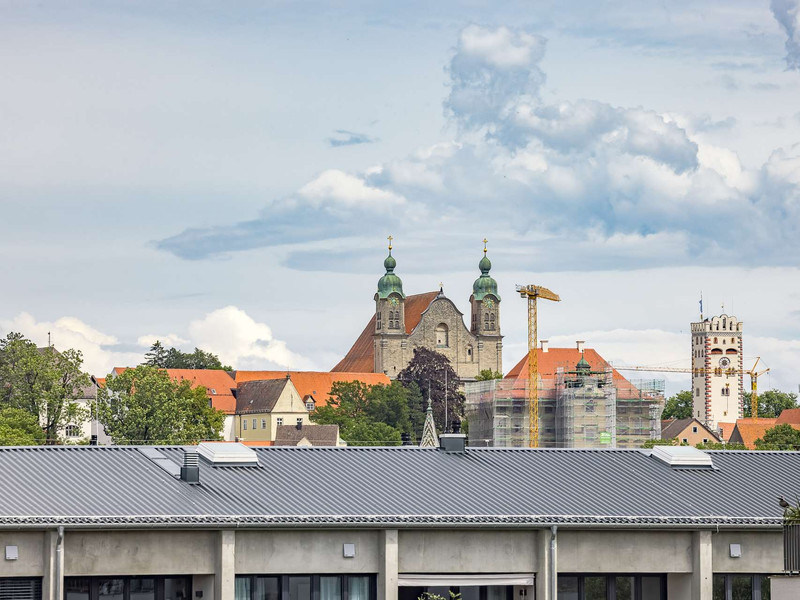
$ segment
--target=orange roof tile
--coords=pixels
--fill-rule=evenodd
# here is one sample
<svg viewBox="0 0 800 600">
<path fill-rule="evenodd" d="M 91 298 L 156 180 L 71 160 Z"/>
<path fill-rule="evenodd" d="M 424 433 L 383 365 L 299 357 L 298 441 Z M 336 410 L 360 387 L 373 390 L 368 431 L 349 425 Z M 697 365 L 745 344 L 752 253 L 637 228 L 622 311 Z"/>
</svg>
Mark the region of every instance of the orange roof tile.
<svg viewBox="0 0 800 600">
<path fill-rule="evenodd" d="M 781 412 L 777 419 L 777 424 L 789 423 L 792 424 L 800 424 L 800 408 L 795 408 L 793 409 L 786 409 Z"/>
<path fill-rule="evenodd" d="M 367 325 L 346 355 L 332 370 L 332 372 L 370 373 L 374 371 L 374 356 L 373 335 L 375 331 L 375 324 L 376 318 L 374 313 Z M 439 292 L 436 291 L 407 296 L 404 305 L 404 313 L 406 334 L 412 333 L 419 323 L 423 313 L 437 296 Z"/>
<path fill-rule="evenodd" d="M 539 375 L 544 380 L 555 380 L 559 368 L 563 368 L 564 372 L 574 371 L 581 357 L 581 352 L 576 348 L 550 348 L 545 353 L 540 347 L 537 352 Z M 617 386 L 619 398 L 639 396 L 639 391 L 622 375 L 616 370 L 612 368 L 612 376 Z M 597 351 L 591 348 L 586 348 L 583 355 L 591 367 L 592 371 L 603 371 L 611 365 L 601 357 Z M 526 354 L 509 372 L 505 377 L 515 379 L 528 380 L 528 355 Z"/>
<path fill-rule="evenodd" d="M 720 431 L 720 436 L 724 442 L 728 442 L 736 424 L 735 422 L 718 422 L 717 425 Z"/>
<path fill-rule="evenodd" d="M 302 398 L 312 396 L 316 401 L 317 406 L 326 405 L 330 398 L 330 390 L 333 383 L 340 381 L 360 381 L 369 386 L 378 384 L 387 385 L 391 383 L 389 377 L 382 373 L 351 373 L 296 371 L 235 371 L 235 381 L 237 386 L 241 383 L 249 381 L 282 379 L 289 375 L 293 384 Z"/>
<path fill-rule="evenodd" d="M 752 418 L 746 418 L 738 419 L 729 441 L 743 443 L 747 449 L 755 449 L 755 441 L 763 437 L 766 431 L 774 427 L 777 423 L 777 418 L 758 418 L 756 421 Z M 800 425 L 791 424 L 793 428 L 800 429 Z"/>
<path fill-rule="evenodd" d="M 223 411 L 227 414 L 235 414 L 236 402 L 233 394 L 236 384 L 232 377 L 225 371 L 208 369 L 166 369 L 167 373 L 174 379 L 178 381 L 187 380 L 191 383 L 192 388 L 202 386 L 206 388 L 207 395 L 211 401 L 213 407 Z M 117 376 L 127 369 L 125 368 L 115 367 L 111 372 Z"/>
</svg>

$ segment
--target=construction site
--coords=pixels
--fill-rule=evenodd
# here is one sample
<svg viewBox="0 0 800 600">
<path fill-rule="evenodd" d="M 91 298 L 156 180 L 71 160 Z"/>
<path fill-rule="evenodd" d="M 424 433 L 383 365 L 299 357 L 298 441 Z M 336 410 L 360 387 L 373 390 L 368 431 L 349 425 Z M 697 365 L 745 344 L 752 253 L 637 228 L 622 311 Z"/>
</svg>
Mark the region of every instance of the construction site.
<svg viewBox="0 0 800 600">
<path fill-rule="evenodd" d="M 568 448 L 637 448 L 647 441 L 661 437 L 660 419 L 664 403 L 664 380 L 658 379 L 629 381 L 612 368 L 592 349 L 583 350 L 581 341 L 576 348 L 547 349 L 546 343 L 537 350 L 538 363 L 544 367 L 537 375 L 538 421 L 535 428 L 531 426 L 530 398 L 533 394 L 528 385 L 527 356 L 504 379 L 470 382 L 465 385 L 466 402 L 465 409 L 469 427 L 469 442 L 471 446 L 496 447 L 532 447 L 531 431 L 539 430 L 535 447 Z"/>
</svg>

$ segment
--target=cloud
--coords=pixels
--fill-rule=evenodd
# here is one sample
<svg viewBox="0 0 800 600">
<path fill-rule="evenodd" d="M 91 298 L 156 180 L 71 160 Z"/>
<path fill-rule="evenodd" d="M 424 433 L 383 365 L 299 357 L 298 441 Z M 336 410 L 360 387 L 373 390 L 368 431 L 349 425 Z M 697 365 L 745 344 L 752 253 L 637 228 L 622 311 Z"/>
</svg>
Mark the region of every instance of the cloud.
<svg viewBox="0 0 800 600">
<path fill-rule="evenodd" d="M 774 16 L 784 31 L 787 37 L 785 44 L 786 54 L 785 59 L 788 70 L 793 70 L 800 71 L 800 0 L 771 0 L 770 7 Z"/>
<path fill-rule="evenodd" d="M 172 333 L 164 336 L 146 335 L 138 336 L 136 344 L 125 343 L 92 327 L 79 319 L 72 317 L 62 317 L 53 322 L 37 321 L 30 313 L 21 313 L 13 319 L 0 320 L 0 332 L 3 336 L 12 331 L 19 332 L 42 347 L 48 343 L 48 335 L 53 346 L 58 349 L 73 348 L 82 352 L 84 360 L 84 369 L 91 374 L 103 376 L 116 366 L 133 366 L 141 363 L 148 348 L 158 338 L 167 346 L 178 346 L 197 347 L 218 355 L 223 363 L 230 364 L 239 369 L 263 369 L 282 368 L 309 369 L 315 367 L 310 361 L 289 350 L 285 342 L 275 339 L 269 326 L 255 320 L 244 311 L 234 306 L 229 306 L 211 312 L 189 324 L 186 338 Z"/>
<path fill-rule="evenodd" d="M 282 246 L 284 263 L 299 268 L 347 269 L 351 261 L 316 261 L 306 245 L 310 238 L 331 252 L 341 238 L 357 240 L 389 231 L 423 251 L 447 238 L 499 237 L 526 250 L 511 258 L 530 268 L 532 255 L 543 265 L 582 269 L 601 268 L 627 269 L 701 262 L 707 265 L 786 265 L 800 250 L 800 241 L 794 233 L 800 188 L 795 172 L 800 146 L 777 150 L 760 168 L 746 168 L 734 151 L 707 141 L 711 134 L 735 127 L 735 119 L 656 112 L 643 107 L 624 107 L 589 99 L 544 101 L 541 92 L 546 81 L 541 66 L 546 40 L 524 29 L 470 25 L 460 32 L 448 70 L 451 89 L 443 104 L 458 133 L 454 138 L 354 173 L 336 169 L 325 170 L 290 196 L 270 202 L 258 217 L 229 225 L 187 230 L 158 243 L 158 247 L 184 258 L 201 259 L 253 248 Z"/>
<path fill-rule="evenodd" d="M 366 134 L 354 132 L 346 130 L 335 130 L 336 137 L 331 137 L 327 140 L 331 147 L 338 147 L 374 143 L 378 141 L 377 138 L 372 138 Z"/>
<path fill-rule="evenodd" d="M 263 369 L 276 368 L 307 369 L 311 368 L 309 361 L 288 349 L 286 343 L 275 339 L 269 326 L 255 321 L 244 311 L 234 306 L 228 306 L 209 313 L 204 318 L 190 322 L 188 327 L 189 335 L 195 344 L 200 348 L 218 355 L 223 363 L 235 365 L 236 369 Z"/>
</svg>

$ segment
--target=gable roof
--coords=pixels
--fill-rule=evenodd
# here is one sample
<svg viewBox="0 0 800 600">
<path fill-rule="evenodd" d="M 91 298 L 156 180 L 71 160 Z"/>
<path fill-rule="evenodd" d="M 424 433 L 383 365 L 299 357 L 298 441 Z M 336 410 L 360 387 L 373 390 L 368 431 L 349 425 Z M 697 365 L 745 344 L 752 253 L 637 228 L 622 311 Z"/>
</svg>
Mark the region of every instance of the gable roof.
<svg viewBox="0 0 800 600">
<path fill-rule="evenodd" d="M 236 414 L 257 413 L 271 412 L 276 404 L 287 385 L 291 385 L 290 380 L 284 377 L 283 379 L 263 380 L 250 381 L 241 383 L 238 387 L 236 398 Z"/>
<path fill-rule="evenodd" d="M 179 382 L 185 380 L 190 382 L 193 389 L 199 386 L 205 387 L 207 395 L 214 408 L 221 410 L 227 414 L 234 414 L 236 407 L 236 402 L 233 391 L 236 387 L 236 383 L 228 372 L 222 370 L 208 369 L 166 369 L 169 376 Z M 124 367 L 115 367 L 111 372 L 115 375 L 119 375 L 128 369 Z"/>
<path fill-rule="evenodd" d="M 682 432 L 686 430 L 689 426 L 693 425 L 698 427 L 698 432 L 701 429 L 709 435 L 715 441 L 719 441 L 719 437 L 706 426 L 696 418 L 689 417 L 689 418 L 662 421 L 662 429 L 661 438 L 665 440 L 673 439 L 680 436 Z"/>
<path fill-rule="evenodd" d="M 538 363 L 539 375 L 542 380 L 555 380 L 559 367 L 566 372 L 574 371 L 577 364 L 583 356 L 590 365 L 592 371 L 601 372 L 612 366 L 593 348 L 585 348 L 583 354 L 576 348 L 551 348 L 545 353 L 540 347 L 536 350 Z M 612 368 L 612 378 L 617 387 L 617 398 L 630 398 L 639 396 L 639 390 L 628 380 L 616 370 Z M 505 378 L 527 380 L 528 376 L 528 353 L 509 371 Z M 545 388 L 549 387 L 545 384 Z"/>
<path fill-rule="evenodd" d="M 779 532 L 783 514 L 775 499 L 779 496 L 790 498 L 800 487 L 800 452 L 710 451 L 715 469 L 682 469 L 669 466 L 642 450 L 468 448 L 465 453 L 447 453 L 435 448 L 396 447 L 368 448 L 315 448 L 255 447 L 258 467 L 221 467 L 200 459 L 200 485 L 188 485 L 157 464 L 152 455 L 157 452 L 177 470 L 185 454 L 181 447 L 87 446 L 0 447 L 0 478 L 7 493 L 0 494 L 0 529 L 57 526 L 123 528 L 132 526 L 205 528 L 230 524 L 239 527 L 336 525 L 340 527 L 453 525 L 522 527 L 558 525 L 616 527 L 623 525 L 654 528 L 729 527 L 753 526 Z M 425 494 L 407 494 L 411 483 Z M 443 489 L 442 480 L 453 484 Z"/>
<path fill-rule="evenodd" d="M 315 400 L 316 406 L 326 406 L 330 398 L 330 391 L 333 383 L 343 381 L 347 382 L 358 381 L 370 386 L 379 384 L 386 385 L 391 383 L 389 377 L 382 373 L 373 373 L 369 372 L 343 373 L 303 371 L 235 371 L 235 384 L 240 385 L 244 382 L 258 380 L 283 379 L 289 377 L 303 400 L 310 396 Z"/>
<path fill-rule="evenodd" d="M 295 446 L 305 438 L 312 446 L 337 446 L 339 438 L 339 425 L 304 425 L 300 428 L 290 425 L 281 425 L 276 428 L 275 446 Z"/>
<path fill-rule="evenodd" d="M 719 437 L 721 437 L 723 442 L 728 442 L 735 427 L 736 423 L 734 422 L 718 422 L 717 425 L 719 429 L 720 433 Z"/>
<path fill-rule="evenodd" d="M 369 373 L 374 372 L 374 354 L 373 335 L 375 331 L 376 319 L 374 312 L 367 325 L 343 359 L 330 370 L 334 372 L 352 372 Z M 438 295 L 438 291 L 406 296 L 404 307 L 405 333 L 410 335 L 420 322 L 423 313 Z"/>
<path fill-rule="evenodd" d="M 776 423 L 779 424 L 789 423 L 792 424 L 800 424 L 800 408 L 795 408 L 791 409 L 787 409 L 783 410 L 777 418 Z"/>
<path fill-rule="evenodd" d="M 763 437 L 767 430 L 773 428 L 776 424 L 777 419 L 773 418 L 759 418 L 755 420 L 752 418 L 746 418 L 738 419 L 729 439 L 730 443 L 743 443 L 747 449 L 754 449 L 756 440 Z M 792 426 L 800 430 L 800 425 L 796 426 Z"/>
</svg>

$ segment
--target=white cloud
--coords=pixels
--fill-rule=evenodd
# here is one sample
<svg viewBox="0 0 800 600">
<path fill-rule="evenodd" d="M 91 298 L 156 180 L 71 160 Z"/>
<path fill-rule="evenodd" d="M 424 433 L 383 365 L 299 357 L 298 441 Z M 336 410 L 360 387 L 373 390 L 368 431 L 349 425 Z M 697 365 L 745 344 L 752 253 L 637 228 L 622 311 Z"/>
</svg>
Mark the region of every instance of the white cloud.
<svg viewBox="0 0 800 600">
<path fill-rule="evenodd" d="M 276 367 L 298 369 L 311 369 L 309 362 L 301 356 L 289 350 L 285 342 L 275 339 L 269 326 L 255 321 L 244 311 L 234 306 L 228 306 L 209 313 L 204 318 L 190 322 L 188 329 L 191 340 L 200 348 L 218 355 L 223 363 L 234 365 L 238 369 L 267 369 Z"/>
<path fill-rule="evenodd" d="M 142 346 L 152 346 L 156 341 L 160 341 L 163 346 L 168 347 L 180 347 L 189 343 L 189 340 L 185 339 L 178 335 L 173 333 L 164 335 L 148 334 L 137 337 L 137 343 Z"/>
<path fill-rule="evenodd" d="M 299 189 L 298 195 L 311 201 L 318 206 L 330 201 L 349 207 L 379 207 L 394 203 L 401 203 L 405 200 L 395 193 L 367 185 L 363 180 L 355 176 L 336 169 L 331 169 L 323 172 L 316 178 Z"/>
</svg>

